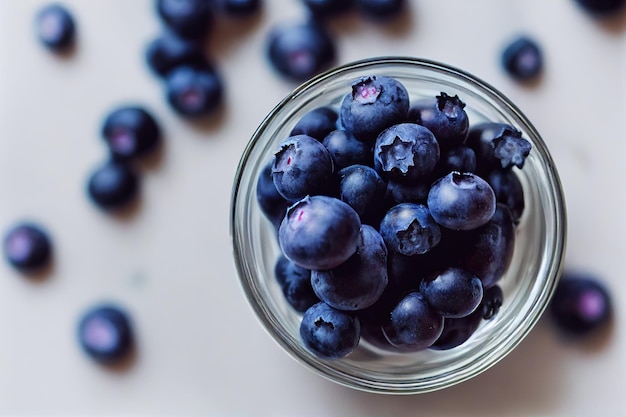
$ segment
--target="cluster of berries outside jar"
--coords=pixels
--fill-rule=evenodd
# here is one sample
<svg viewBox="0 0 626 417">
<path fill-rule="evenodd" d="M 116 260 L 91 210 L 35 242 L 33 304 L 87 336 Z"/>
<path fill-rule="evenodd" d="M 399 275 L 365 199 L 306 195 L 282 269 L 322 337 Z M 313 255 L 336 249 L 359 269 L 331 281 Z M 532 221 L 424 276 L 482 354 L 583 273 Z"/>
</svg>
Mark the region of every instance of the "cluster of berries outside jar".
<svg viewBox="0 0 626 417">
<path fill-rule="evenodd" d="M 243 155 L 235 180 L 232 203 L 231 226 L 236 264 L 244 291 L 258 317 L 278 343 L 291 355 L 325 377 L 351 387 L 376 392 L 413 393 L 430 391 L 452 385 L 477 375 L 494 364 L 514 348 L 531 329 L 546 307 L 554 290 L 562 267 L 565 237 L 565 209 L 558 175 L 545 144 L 532 125 L 515 105 L 487 84 L 460 70 L 433 62 L 409 58 L 381 58 L 361 61 L 334 69 L 301 85 L 280 103 L 259 126 Z M 490 122 L 510 125 L 531 145 L 532 150 L 524 162 L 508 161 L 524 168 L 515 167 L 515 174 L 524 196 L 524 207 L 518 215 L 511 213 L 517 223 L 515 245 L 508 267 L 498 282 L 498 291 L 490 291 L 489 303 L 480 307 L 483 316 L 490 319 L 482 322 L 469 340 L 452 349 L 409 349 L 409 352 L 378 349 L 371 343 L 361 343 L 345 357 L 330 360 L 321 358 L 304 345 L 300 336 L 302 315 L 290 305 L 275 277 L 277 260 L 283 255 L 277 237 L 277 222 L 270 222 L 257 203 L 257 180 L 284 140 L 290 136 L 303 116 L 314 109 L 326 107 L 339 110 L 346 94 L 356 79 L 369 74 L 392 78 L 404 85 L 412 104 L 447 93 L 449 100 L 457 96 L 462 98 L 470 126 Z M 467 157 L 457 155 L 450 158 L 451 163 L 467 164 Z M 414 114 L 424 118 L 423 125 L 428 123 L 428 112 L 417 109 Z M 506 301 L 498 313 L 493 314 L 502 298 Z M 511 140 L 507 147 L 521 146 L 517 140 Z M 359 100 L 369 100 L 365 90 Z M 348 123 L 363 124 L 343 116 Z M 318 279 L 324 279 L 323 274 L 316 274 Z M 406 300 L 412 304 L 421 300 Z"/>
</svg>

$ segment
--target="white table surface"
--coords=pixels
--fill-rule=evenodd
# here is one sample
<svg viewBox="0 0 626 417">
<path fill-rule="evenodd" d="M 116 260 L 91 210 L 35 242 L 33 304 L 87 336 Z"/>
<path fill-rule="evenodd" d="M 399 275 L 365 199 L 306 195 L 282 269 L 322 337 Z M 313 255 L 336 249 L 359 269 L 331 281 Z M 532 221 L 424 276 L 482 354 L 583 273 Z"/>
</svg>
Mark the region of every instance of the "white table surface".
<svg viewBox="0 0 626 417">
<path fill-rule="evenodd" d="M 263 53 L 266 33 L 276 22 L 303 19 L 304 10 L 297 0 L 264 0 L 264 14 L 246 23 L 222 20 L 211 34 L 207 47 L 226 83 L 225 108 L 205 123 L 193 123 L 176 116 L 165 102 L 160 81 L 149 72 L 142 59 L 146 43 L 162 30 L 151 0 L 65 0 L 78 21 L 78 46 L 72 57 L 60 58 L 43 49 L 35 38 L 31 21 L 42 0 L 0 0 L 0 230 L 25 217 L 39 220 L 50 230 L 55 244 L 55 264 L 46 279 L 30 281 L 0 262 L 0 415 L 90 416 L 94 415 L 307 417 L 354 416 L 581 416 L 626 417 L 625 271 L 626 197 L 623 169 L 626 150 L 626 18 L 600 25 L 568 0 L 411 1 L 410 14 L 386 26 L 353 15 L 330 22 L 338 47 L 338 64 L 381 54 L 413 55 L 442 61 L 481 76 L 512 99 L 534 123 L 550 147 L 561 175 L 569 209 L 568 266 L 598 273 L 612 290 L 617 313 L 610 329 L 583 343 L 565 343 L 545 318 L 513 353 L 476 379 L 430 394 L 403 397 L 369 394 L 345 388 L 317 376 L 287 356 L 267 335 L 246 303 L 232 261 L 228 224 L 231 185 L 238 159 L 253 130 L 271 108 L 295 86 L 272 72 Z M 99 136 L 99 125 L 108 110 L 121 103 L 142 103 L 157 116 L 166 135 L 162 153 L 144 168 L 141 202 L 132 213 L 121 219 L 103 214 L 90 203 L 83 191 L 88 172 L 104 159 L 105 147 Z M 111 371 L 95 364 L 79 351 L 74 332 L 80 311 L 100 300 L 113 300 L 126 306 L 132 315 L 138 337 L 137 355 L 128 367 Z M 499 53 L 506 41 L 519 32 L 532 33 L 545 52 L 545 73 L 535 87 L 521 86 L 509 79 L 499 67 Z"/>
</svg>

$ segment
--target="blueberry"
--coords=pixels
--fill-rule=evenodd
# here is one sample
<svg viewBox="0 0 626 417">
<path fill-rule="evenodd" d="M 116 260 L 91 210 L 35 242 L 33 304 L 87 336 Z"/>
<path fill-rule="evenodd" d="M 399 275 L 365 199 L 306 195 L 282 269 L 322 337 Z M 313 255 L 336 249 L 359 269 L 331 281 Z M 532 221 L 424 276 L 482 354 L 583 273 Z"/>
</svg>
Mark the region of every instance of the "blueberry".
<svg viewBox="0 0 626 417">
<path fill-rule="evenodd" d="M 262 212 L 274 226 L 277 231 L 284 217 L 289 204 L 276 189 L 272 175 L 272 162 L 270 162 L 265 164 L 257 179 L 256 190 L 256 197 Z"/>
<path fill-rule="evenodd" d="M 336 49 L 334 41 L 324 27 L 311 21 L 301 23 L 292 23 L 276 25 L 269 33 L 266 42 L 268 60 L 272 67 L 281 75 L 291 80 L 300 82 L 308 79 L 328 68 L 336 60 Z"/>
<path fill-rule="evenodd" d="M 311 194 L 315 194 L 323 188 L 330 179 L 333 173 L 333 164 L 332 159 L 328 151 L 321 142 L 307 135 L 297 135 L 288 138 L 280 144 L 273 161 L 272 173 L 276 189 L 286 200 L 295 201 Z"/>
<path fill-rule="evenodd" d="M 94 203 L 104 209 L 112 209 L 119 208 L 126 205 L 136 198 L 139 188 L 139 176 L 128 164 L 111 161 L 100 166 L 91 173 L 88 180 L 87 191 L 90 197 Z"/>
<path fill-rule="evenodd" d="M 511 211 L 515 224 L 518 224 L 524 211 L 525 205 L 523 186 L 514 171 L 510 169 L 503 170 L 499 169 L 494 169 L 487 175 L 485 179 L 490 185 L 494 191 L 497 202 L 507 205 Z"/>
<path fill-rule="evenodd" d="M 581 8 L 592 15 L 600 17 L 609 16 L 621 11 L 626 3 L 626 1 L 622 0 L 574 0 Z"/>
<path fill-rule="evenodd" d="M 467 146 L 460 145 L 452 148 L 442 154 L 437 167 L 436 168 L 436 172 L 442 176 L 452 171 L 467 172 L 476 172 L 476 156 L 474 150 Z"/>
<path fill-rule="evenodd" d="M 302 313 L 314 304 L 320 301 L 313 290 L 311 283 L 311 271 L 297 266 L 282 254 L 277 260 L 275 266 L 275 276 L 280 286 L 286 300 L 293 309 Z"/>
<path fill-rule="evenodd" d="M 261 9 L 262 5 L 262 0 L 217 0 L 217 5 L 219 9 L 224 13 L 229 16 L 236 17 L 244 17 L 252 15 L 256 13 Z"/>
<path fill-rule="evenodd" d="M 525 161 L 531 150 L 532 146 L 529 141 L 521 137 L 507 136 L 501 136 L 493 140 L 494 152 L 493 150 L 494 155 L 500 162 L 502 168 L 508 168 L 515 166 L 522 169 Z"/>
<path fill-rule="evenodd" d="M 408 181 L 428 179 L 439 161 L 440 153 L 439 144 L 430 130 L 420 125 L 413 123 L 400 123 L 387 128 L 380 133 L 376 140 L 374 150 L 374 165 L 377 171 L 388 180 L 393 178 Z"/>
<path fill-rule="evenodd" d="M 360 338 L 360 326 L 359 319 L 355 316 L 335 309 L 322 302 L 319 302 L 308 309 L 303 315 L 299 330 L 301 338 L 305 347 L 318 357 L 324 359 L 337 359 L 345 357 L 353 351 L 358 345 Z"/>
<path fill-rule="evenodd" d="M 391 208 L 385 215 L 380 224 L 380 232 L 389 250 L 394 251 L 407 256 L 411 256 L 426 253 L 439 243 L 441 238 L 441 234 L 439 226 L 432 217 L 428 209 L 425 205 L 412 203 L 401 203 Z"/>
<path fill-rule="evenodd" d="M 338 199 L 326 196 L 319 195 L 306 197 L 290 207 L 279 229 L 279 240 L 280 246 L 285 256 L 301 267 L 313 270 L 323 270 L 337 267 L 355 253 L 361 238 L 360 235 L 361 223 L 357 213 L 349 205 Z"/>
<path fill-rule="evenodd" d="M 290 136 L 305 134 L 321 141 L 332 131 L 336 129 L 338 114 L 333 108 L 324 106 L 325 107 L 318 107 L 311 110 L 301 117 L 291 131 Z"/>
<path fill-rule="evenodd" d="M 165 33 L 151 41 L 147 46 L 145 52 L 145 57 L 148 67 L 157 75 L 164 78 L 172 69 L 182 66 L 188 66 L 196 68 L 203 68 L 209 65 L 202 48 L 201 43 L 186 39 L 171 33 Z"/>
<path fill-rule="evenodd" d="M 380 20 L 386 20 L 397 16 L 401 13 L 405 6 L 405 0 L 356 0 L 356 4 L 359 11 L 369 18 Z"/>
<path fill-rule="evenodd" d="M 339 196 L 341 200 L 349 204 L 359 215 L 363 223 L 376 224 L 379 222 L 382 215 L 384 200 L 387 187 L 383 180 L 373 168 L 363 165 L 352 165 L 340 170 L 337 174 L 339 181 Z"/>
<path fill-rule="evenodd" d="M 361 238 L 356 251 L 347 261 L 332 269 L 320 271 L 316 270 L 311 272 L 311 284 L 315 293 L 320 299 L 336 309 L 352 311 L 362 309 L 370 306 L 376 302 L 382 294 L 388 282 L 387 269 L 387 250 L 382 238 L 376 229 L 368 225 L 363 225 L 361 231 Z"/>
<path fill-rule="evenodd" d="M 429 192 L 427 202 L 431 215 L 440 225 L 453 230 L 471 230 L 483 225 L 491 219 L 496 209 L 495 193 L 486 181 L 477 175 L 470 173 L 461 173 L 454 171 L 434 182 Z"/>
<path fill-rule="evenodd" d="M 565 270 L 557 286 L 550 304 L 550 312 L 555 324 L 566 334 L 579 337 L 590 334 L 607 325 L 613 314 L 612 301 L 606 286 L 597 276 L 587 273 Z"/>
<path fill-rule="evenodd" d="M 541 49 L 535 40 L 527 36 L 521 36 L 508 43 L 502 52 L 501 59 L 501 63 L 506 72 L 515 79 L 521 81 L 526 81 L 535 78 L 543 70 L 543 57 Z"/>
<path fill-rule="evenodd" d="M 116 305 L 107 303 L 98 305 L 90 308 L 81 316 L 78 326 L 78 340 L 85 353 L 95 360 L 102 363 L 109 364 L 115 363 L 127 358 L 134 344 L 134 337 L 132 328 L 128 313 L 123 309 Z"/>
<path fill-rule="evenodd" d="M 428 193 L 430 189 L 430 181 L 422 181 L 404 182 L 391 179 L 387 181 L 387 189 L 385 199 L 390 208 L 400 203 L 415 203 L 426 204 Z"/>
<path fill-rule="evenodd" d="M 213 69 L 209 67 L 203 68 L 195 68 L 188 66 L 181 66 L 170 71 L 166 79 L 166 94 L 167 100 L 174 110 L 179 114 L 185 117 L 194 118 L 204 116 L 210 113 L 221 104 L 223 97 L 223 83 L 218 73 Z"/>
<path fill-rule="evenodd" d="M 480 312 L 476 311 L 467 316 L 459 318 L 445 318 L 444 321 L 442 335 L 428 348 L 434 350 L 448 350 L 461 345 L 469 339 L 479 327 L 482 318 Z"/>
<path fill-rule="evenodd" d="M 458 266 L 470 272 L 479 277 L 484 288 L 488 288 L 494 285 L 502 278 L 512 259 L 515 242 L 515 224 L 510 209 L 505 205 L 498 203 L 494 215 L 486 224 L 469 232 L 465 242 L 465 246 L 458 256 Z"/>
<path fill-rule="evenodd" d="M 62 51 L 72 46 L 75 42 L 76 28 L 75 22 L 73 17 L 69 10 L 63 5 L 59 3 L 50 3 L 41 8 L 37 13 L 35 21 L 36 29 L 39 40 L 49 49 L 55 51 Z"/>
<path fill-rule="evenodd" d="M 371 165 L 372 155 L 370 147 L 363 142 L 356 139 L 356 137 L 346 130 L 337 129 L 332 131 L 324 138 L 322 142 L 329 152 L 333 160 L 334 166 L 337 171 L 351 165 Z"/>
<path fill-rule="evenodd" d="M 444 321 L 443 317 L 430 308 L 423 296 L 419 292 L 413 291 L 404 296 L 391 311 L 383 322 L 382 327 L 383 333 L 392 346 L 400 351 L 407 352 L 412 352 L 425 349 L 432 345 L 439 337 L 443 330 L 443 325 Z"/>
<path fill-rule="evenodd" d="M 207 34 L 212 24 L 213 12 L 211 6 L 211 0 L 157 0 L 157 13 L 165 24 L 173 31 L 184 38 L 193 39 L 201 39 Z"/>
<path fill-rule="evenodd" d="M 448 267 L 443 270 L 431 275 L 422 281 L 420 285 L 420 291 L 431 308 L 439 314 L 447 318 L 457 318 L 467 316 L 477 309 L 483 297 L 483 288 L 480 279 L 471 273 L 460 268 L 452 267 Z"/>
<path fill-rule="evenodd" d="M 499 159 L 495 156 L 495 141 L 505 137 L 521 138 L 522 133 L 514 127 L 508 124 L 495 122 L 483 122 L 471 126 L 467 140 L 466 145 L 474 150 L 476 158 L 477 172 L 484 175 L 494 169 L 502 168 L 502 164 Z"/>
<path fill-rule="evenodd" d="M 154 116 L 142 106 L 129 105 L 117 107 L 108 113 L 102 125 L 101 132 L 113 157 L 118 160 L 130 160 L 144 155 L 155 149 L 159 142 L 161 133 L 160 128 Z"/>
<path fill-rule="evenodd" d="M 39 224 L 31 222 L 19 222 L 10 229 L 6 234 L 4 238 L 4 254 L 7 261 L 16 269 L 23 272 L 29 272 L 40 269 L 48 264 L 51 258 L 52 246 L 51 240 L 47 231 Z"/>
<path fill-rule="evenodd" d="M 480 312 L 481 317 L 485 320 L 490 320 L 497 315 L 503 303 L 504 297 L 502 289 L 497 285 L 495 285 L 488 288 L 484 289 L 483 294 L 483 298 L 480 305 L 477 310 Z"/>
<path fill-rule="evenodd" d="M 416 103 L 409 111 L 408 119 L 428 128 L 435 136 L 441 148 L 446 150 L 464 143 L 467 137 L 469 129 L 469 119 L 464 109 L 466 105 L 461 101 L 457 95 L 451 96 L 442 91 L 434 100 L 428 99 Z"/>
<path fill-rule="evenodd" d="M 302 0 L 303 3 L 309 11 L 315 18 L 324 19 L 334 17 L 350 10 L 353 6 L 354 0 Z"/>
<path fill-rule="evenodd" d="M 380 132 L 388 127 L 405 121 L 409 107 L 409 95 L 404 85 L 392 77 L 371 75 L 360 77 L 351 84 L 351 92 L 346 95 L 342 101 L 340 109 L 340 122 L 343 128 L 353 133 L 358 139 L 368 143 L 373 143 Z"/>
</svg>

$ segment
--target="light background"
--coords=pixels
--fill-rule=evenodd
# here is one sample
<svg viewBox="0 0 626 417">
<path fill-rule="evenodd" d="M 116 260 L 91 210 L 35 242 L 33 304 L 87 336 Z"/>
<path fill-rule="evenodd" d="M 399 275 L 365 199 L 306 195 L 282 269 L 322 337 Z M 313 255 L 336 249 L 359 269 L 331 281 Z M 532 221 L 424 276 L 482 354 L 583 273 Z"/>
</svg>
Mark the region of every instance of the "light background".
<svg viewBox="0 0 626 417">
<path fill-rule="evenodd" d="M 364 416 L 626 416 L 625 278 L 626 192 L 624 185 L 626 98 L 626 19 L 620 17 L 607 24 L 595 21 L 569 0 L 411 1 L 407 15 L 387 25 L 368 21 L 355 14 L 331 21 L 330 27 L 338 46 L 338 64 L 372 56 L 396 54 L 429 58 L 460 67 L 491 83 L 516 103 L 534 123 L 552 151 L 563 181 L 569 212 L 568 267 L 591 271 L 603 278 L 613 293 L 617 314 L 611 329 L 584 343 L 568 344 L 556 335 L 545 318 L 513 353 L 478 378 L 443 391 L 405 398 L 357 392 L 324 380 L 291 359 L 269 338 L 246 303 L 235 273 L 228 229 L 231 186 L 239 156 L 258 123 L 295 86 L 271 71 L 264 54 L 265 36 L 274 23 L 304 19 L 304 10 L 298 0 L 265 0 L 263 14 L 249 21 L 220 20 L 206 45 L 226 84 L 225 107 L 206 122 L 193 123 L 176 116 L 164 102 L 162 84 L 148 71 L 143 59 L 144 46 L 163 29 L 149 0 L 66 0 L 78 22 L 78 44 L 74 55 L 63 59 L 48 52 L 35 39 L 32 22 L 41 0 L 0 0 L 0 230 L 23 218 L 37 219 L 48 227 L 55 243 L 55 264 L 46 280 L 28 281 L 0 262 L 0 415 L 90 416 L 94 415 L 307 417 Z M 115 218 L 102 213 L 87 200 L 84 190 L 87 174 L 106 157 L 98 127 L 107 111 L 125 102 L 143 104 L 157 116 L 164 130 L 164 150 L 143 167 L 142 202 L 127 217 Z M 138 337 L 137 355 L 130 366 L 120 370 L 103 369 L 83 355 L 75 341 L 75 323 L 83 310 L 99 300 L 113 300 L 126 306 L 132 314 Z M 545 72 L 536 86 L 521 86 L 505 76 L 499 65 L 499 54 L 505 42 L 522 32 L 535 36 L 545 52 Z"/>
</svg>

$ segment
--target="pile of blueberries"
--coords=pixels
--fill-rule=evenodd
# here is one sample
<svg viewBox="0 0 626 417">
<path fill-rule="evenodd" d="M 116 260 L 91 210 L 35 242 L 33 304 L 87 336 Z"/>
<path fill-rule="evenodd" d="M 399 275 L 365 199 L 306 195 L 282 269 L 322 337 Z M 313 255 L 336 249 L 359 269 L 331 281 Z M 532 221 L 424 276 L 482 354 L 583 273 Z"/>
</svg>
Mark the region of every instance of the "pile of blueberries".
<svg viewBox="0 0 626 417">
<path fill-rule="evenodd" d="M 284 253 L 276 263 L 276 276 L 291 306 L 303 315 L 302 339 L 318 356 L 335 358 L 347 355 L 358 344 L 359 335 L 380 348 L 398 351 L 453 348 L 468 339 L 480 321 L 495 316 L 503 300 L 497 282 L 510 258 L 515 227 L 523 212 L 523 194 L 511 166 L 521 167 L 529 147 L 511 126 L 486 124 L 468 129 L 462 101 L 444 94 L 409 108 L 401 86 L 397 88 L 401 99 L 382 109 L 377 91 L 381 84 L 395 81 L 365 77 L 355 88 L 360 92 L 339 109 L 318 108 L 303 117 L 258 180 L 258 196 L 262 209 L 276 227 Z M 155 9 L 166 30 L 145 48 L 146 65 L 164 82 L 167 101 L 180 116 L 195 118 L 212 113 L 223 100 L 223 81 L 202 46 L 218 14 L 244 18 L 260 11 L 262 0 L 155 0 Z M 302 82 L 332 65 L 336 55 L 334 42 L 323 23 L 353 9 L 377 21 L 399 16 L 406 8 L 406 0 L 301 0 L 310 17 L 303 23 L 276 25 L 267 38 L 267 62 L 284 78 Z M 135 162 L 158 149 L 162 131 L 154 116 L 143 105 L 124 105 L 108 112 L 100 129 L 110 157 L 89 175 L 86 192 L 96 205 L 107 211 L 125 207 L 137 196 L 140 180 Z M 608 290 L 593 276 L 566 271 L 557 289 L 550 309 L 558 326 L 573 335 L 594 331 L 612 315 Z M 119 305 L 101 304 L 90 307 L 79 319 L 78 338 L 86 353 L 101 363 L 116 363 L 128 356 L 134 344 L 130 315 Z M 4 256 L 11 266 L 29 277 L 46 271 L 53 258 L 53 243 L 44 225 L 23 220 L 10 227 L 3 239 Z M 56 53 L 71 52 L 77 33 L 76 22 L 67 8 L 57 2 L 41 7 L 35 18 L 37 35 L 43 46 Z M 502 53 L 501 65 L 513 78 L 523 81 L 537 77 L 543 66 L 541 49 L 530 36 L 513 40 Z M 575 0 L 585 11 L 600 19 L 622 11 L 625 0 Z M 447 193 L 458 195 L 461 207 L 447 207 L 445 203 Z M 301 240 L 299 229 L 313 224 L 317 233 Z M 443 296 L 450 291 L 463 295 L 462 301 L 451 303 Z M 376 114 L 365 115 L 358 110 L 371 100 Z M 324 233 L 335 228 L 342 233 L 327 242 Z M 422 161 L 417 168 L 405 157 L 412 153 Z M 490 254 L 498 257 L 494 263 L 484 260 Z M 453 263 L 445 251 L 459 255 Z M 392 321 L 387 313 L 396 310 Z M 421 271 L 419 281 L 413 271 Z M 501 239 L 490 240 L 497 233 Z"/>
<path fill-rule="evenodd" d="M 338 107 L 317 107 L 301 117 L 257 178 L 256 195 L 261 210 L 276 230 L 281 253 L 275 264 L 275 276 L 289 305 L 302 315 L 300 334 L 303 344 L 319 358 L 336 359 L 350 354 L 362 339 L 377 347 L 391 352 L 413 352 L 425 349 L 447 350 L 465 343 L 483 321 L 493 318 L 503 303 L 503 293 L 498 285 L 512 258 L 517 227 L 524 211 L 523 188 L 513 168 L 522 169 L 532 146 L 515 127 L 504 123 L 484 122 L 470 126 L 464 103 L 458 96 L 442 94 L 412 102 L 404 85 L 392 77 L 368 75 L 356 79 Z"/>
</svg>

